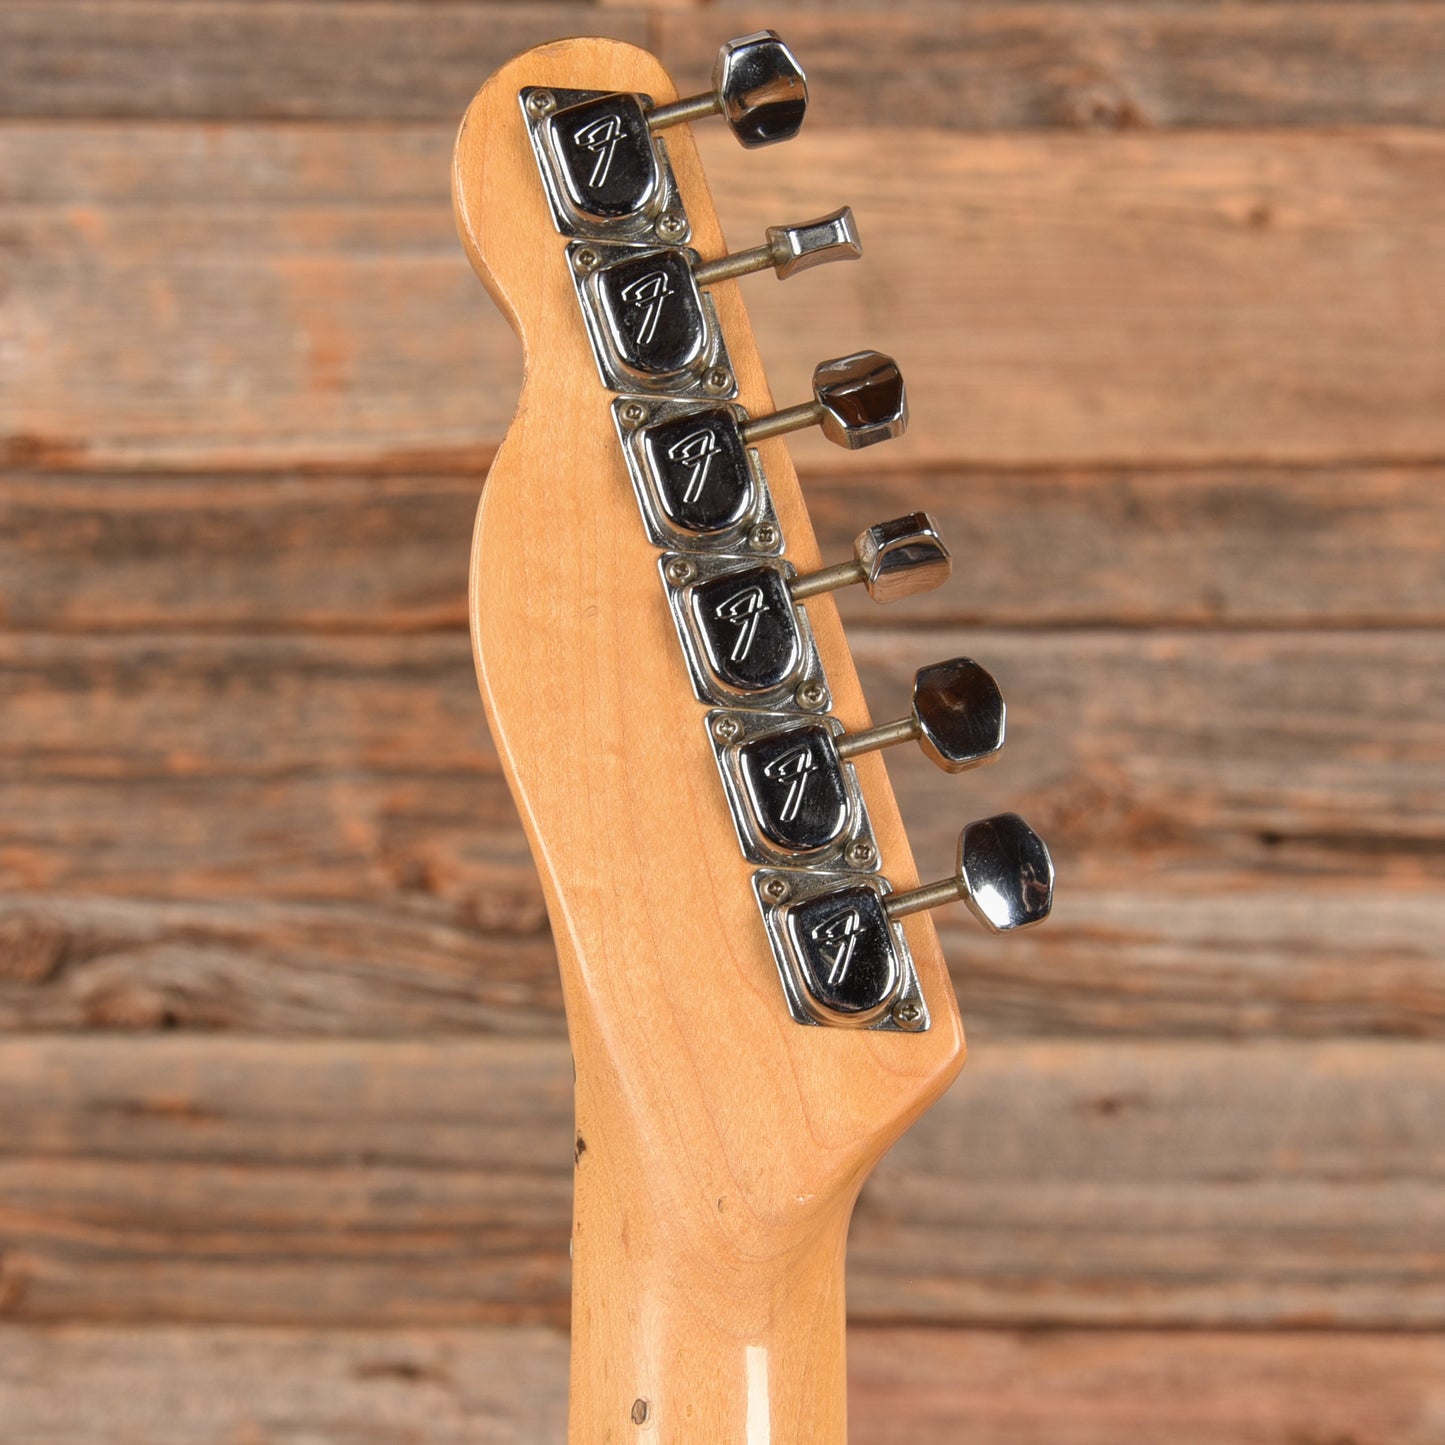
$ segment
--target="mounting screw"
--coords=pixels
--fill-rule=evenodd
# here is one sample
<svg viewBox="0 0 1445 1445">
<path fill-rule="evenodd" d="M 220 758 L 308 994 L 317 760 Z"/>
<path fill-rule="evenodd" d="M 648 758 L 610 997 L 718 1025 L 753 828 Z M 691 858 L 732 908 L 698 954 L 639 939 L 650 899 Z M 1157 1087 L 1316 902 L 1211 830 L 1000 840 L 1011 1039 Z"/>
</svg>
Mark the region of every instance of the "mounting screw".
<svg viewBox="0 0 1445 1445">
<path fill-rule="evenodd" d="M 734 383 L 732 375 L 727 368 L 719 366 L 712 368 L 705 374 L 702 384 L 704 390 L 712 394 L 724 394 L 732 390 Z"/>
<path fill-rule="evenodd" d="M 922 1009 L 917 1003 L 910 1001 L 902 1001 L 895 1005 L 892 1011 L 892 1017 L 899 1026 L 906 1029 L 915 1029 L 921 1024 L 923 1017 Z"/>
<path fill-rule="evenodd" d="M 634 1424 L 640 1426 L 646 1423 L 650 1416 L 650 1406 L 648 1401 L 642 1398 L 638 1398 L 633 1403 L 630 1414 L 630 1418 Z"/>
<path fill-rule="evenodd" d="M 764 898 L 771 903 L 778 904 L 786 901 L 790 894 L 790 888 L 787 880 L 780 876 L 774 875 L 766 880 L 761 886 L 760 890 Z"/>
<path fill-rule="evenodd" d="M 626 402 L 620 407 L 619 414 L 622 421 L 626 426 L 636 428 L 646 421 L 648 414 L 647 408 L 643 403 L 634 400 Z"/>
<path fill-rule="evenodd" d="M 667 579 L 672 585 L 680 587 L 692 581 L 697 575 L 697 567 L 689 558 L 678 556 L 669 560 L 665 568 L 665 574 Z"/>
<path fill-rule="evenodd" d="M 539 118 L 544 117 L 556 109 L 556 97 L 548 90 L 536 90 L 527 98 L 526 107 L 530 114 Z"/>
<path fill-rule="evenodd" d="M 802 682 L 795 691 L 795 699 L 799 706 L 808 710 L 817 710 L 825 707 L 829 700 L 826 688 L 822 683 L 816 680 Z"/>
<path fill-rule="evenodd" d="M 778 546 L 781 536 L 779 527 L 770 522 L 761 522 L 749 532 L 748 544 L 751 549 L 761 552 L 772 551 Z"/>
<path fill-rule="evenodd" d="M 601 257 L 596 251 L 589 247 L 585 247 L 576 251 L 573 256 L 573 265 L 579 274 L 587 275 L 596 270 L 601 263 Z"/>
<path fill-rule="evenodd" d="M 685 216 L 675 211 L 665 211 L 658 218 L 655 224 L 655 230 L 658 237 L 664 241 L 673 242 L 682 240 L 688 234 L 688 224 Z"/>
<path fill-rule="evenodd" d="M 722 743 L 731 743 L 739 737 L 742 731 L 742 724 L 734 717 L 727 714 L 716 719 L 713 724 L 712 731 L 715 738 Z"/>
<path fill-rule="evenodd" d="M 845 859 L 851 866 L 860 867 L 871 867 L 877 860 L 877 850 L 869 840 L 859 838 L 849 844 L 845 850 Z"/>
</svg>

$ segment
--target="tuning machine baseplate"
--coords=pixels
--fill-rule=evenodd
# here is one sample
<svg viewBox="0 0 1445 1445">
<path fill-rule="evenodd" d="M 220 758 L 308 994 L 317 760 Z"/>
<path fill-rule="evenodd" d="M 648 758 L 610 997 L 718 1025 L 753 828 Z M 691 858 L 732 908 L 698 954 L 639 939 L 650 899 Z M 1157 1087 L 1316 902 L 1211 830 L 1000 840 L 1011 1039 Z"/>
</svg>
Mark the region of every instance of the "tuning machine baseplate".
<svg viewBox="0 0 1445 1445">
<path fill-rule="evenodd" d="M 930 1020 L 904 930 L 884 910 L 891 888 L 886 879 L 825 871 L 762 871 L 754 874 L 753 885 L 791 1015 L 799 1023 L 918 1033 L 928 1028 Z"/>
</svg>

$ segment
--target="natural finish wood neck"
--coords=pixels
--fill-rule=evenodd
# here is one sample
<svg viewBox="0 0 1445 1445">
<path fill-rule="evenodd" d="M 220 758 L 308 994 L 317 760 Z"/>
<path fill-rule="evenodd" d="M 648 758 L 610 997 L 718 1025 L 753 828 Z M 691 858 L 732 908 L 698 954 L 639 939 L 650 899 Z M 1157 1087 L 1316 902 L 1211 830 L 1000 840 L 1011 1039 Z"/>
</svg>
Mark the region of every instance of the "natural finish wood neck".
<svg viewBox="0 0 1445 1445">
<path fill-rule="evenodd" d="M 665 102 L 677 93 L 653 56 L 617 42 L 581 40 L 541 47 L 506 65 L 472 101 L 458 140 L 454 179 L 459 229 L 475 266 L 525 342 L 528 374 L 518 412 L 486 482 L 473 544 L 471 612 L 479 680 L 496 744 L 535 852 L 557 942 L 578 1081 L 571 1442 L 654 1441 L 684 1445 L 844 1445 L 843 1251 L 849 1213 L 863 1178 L 894 1139 L 946 1086 L 962 1062 L 962 1028 L 931 922 L 920 916 L 906 925 L 933 1027 L 919 1035 L 801 1027 L 789 1017 L 704 732 L 704 710 L 692 694 L 613 427 L 517 102 L 522 85 L 644 91 Z M 852 730 L 870 723 L 836 610 L 828 597 L 807 604 L 839 718 Z M 882 761 L 870 755 L 856 764 L 888 876 L 903 889 L 918 881 Z M 792 561 L 804 571 L 820 564 L 796 477 L 781 439 L 759 446 Z M 736 282 L 711 289 L 747 409 L 759 415 L 773 408 Z M 684 127 L 667 133 L 668 148 L 702 256 L 726 251 L 691 138 Z"/>
</svg>

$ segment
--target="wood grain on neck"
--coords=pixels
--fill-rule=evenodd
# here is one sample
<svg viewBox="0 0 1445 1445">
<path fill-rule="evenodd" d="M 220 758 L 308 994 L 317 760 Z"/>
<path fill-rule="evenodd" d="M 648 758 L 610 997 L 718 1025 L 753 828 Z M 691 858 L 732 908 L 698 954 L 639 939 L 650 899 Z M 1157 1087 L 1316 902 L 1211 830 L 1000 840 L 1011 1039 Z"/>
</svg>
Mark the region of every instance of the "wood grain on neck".
<svg viewBox="0 0 1445 1445">
<path fill-rule="evenodd" d="M 525 343 L 527 370 L 520 406 L 487 480 L 476 524 L 471 571 L 471 620 L 479 682 L 494 736 L 538 863 L 556 937 L 578 1084 L 570 1441 L 575 1445 L 650 1439 L 692 1445 L 841 1445 L 845 1441 L 843 1255 L 848 1219 L 860 1184 L 889 1144 L 946 1087 L 963 1060 L 962 1028 L 931 922 L 912 917 L 907 930 L 933 1024 L 925 1035 L 800 1027 L 789 1017 L 685 667 L 587 339 L 558 235 L 549 216 L 516 95 L 523 85 L 647 92 L 663 102 L 677 93 L 653 56 L 618 42 L 573 39 L 528 52 L 500 70 L 475 98 L 460 127 L 454 178 L 458 224 L 473 264 Z M 807 604 L 839 717 L 851 729 L 870 721 L 834 605 L 822 597 Z M 881 759 L 863 756 L 857 763 L 888 877 L 903 888 L 918 880 Z M 746 408 L 758 415 L 773 407 L 736 282 L 712 289 Z M 803 570 L 819 562 L 797 478 L 781 440 L 759 448 L 792 560 Z M 691 136 L 681 127 L 666 139 L 699 252 L 711 258 L 725 249 Z"/>
</svg>

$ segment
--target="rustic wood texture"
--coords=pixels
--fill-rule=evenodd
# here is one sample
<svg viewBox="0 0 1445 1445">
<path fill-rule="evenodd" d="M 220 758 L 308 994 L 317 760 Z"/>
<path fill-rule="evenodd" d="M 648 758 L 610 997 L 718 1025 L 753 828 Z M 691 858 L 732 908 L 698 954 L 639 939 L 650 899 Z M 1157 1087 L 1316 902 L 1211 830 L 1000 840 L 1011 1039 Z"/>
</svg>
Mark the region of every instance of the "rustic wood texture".
<svg viewBox="0 0 1445 1445">
<path fill-rule="evenodd" d="M 456 246 L 445 189 L 455 122 L 485 73 L 515 51 L 570 30 L 647 43 L 685 86 L 704 82 L 720 38 L 770 24 L 795 44 L 814 82 L 809 127 L 793 145 L 744 155 L 713 122 L 696 133 L 729 240 L 848 201 L 859 211 L 868 258 L 787 284 L 742 282 L 774 394 L 801 396 L 815 359 L 871 343 L 897 354 L 911 380 L 914 431 L 861 459 L 790 441 L 822 551 L 839 556 L 864 523 L 922 506 L 937 514 L 961 561 L 952 586 L 889 611 L 838 599 L 870 707 L 897 709 L 914 665 L 964 651 L 997 671 L 1009 700 L 1011 741 L 998 767 L 952 783 L 902 755 L 888 763 L 921 868 L 942 867 L 958 820 L 1009 805 L 1038 821 L 1061 862 L 1058 914 L 1046 931 L 1003 943 L 939 920 L 974 1049 L 962 1081 L 889 1158 L 864 1194 L 852 1240 L 851 1412 L 858 1441 L 1034 1445 L 1445 1445 L 1441 1035 L 1445 1032 L 1445 810 L 1440 648 L 1445 609 L 1445 6 L 1435 0 L 831 5 L 368 0 L 11 0 L 0 8 L 0 1311 L 0 1439 L 38 1445 L 558 1440 L 563 1432 L 572 1140 L 559 976 L 536 875 L 477 706 L 465 634 L 466 559 L 477 492 L 518 397 L 521 353 Z"/>
<path fill-rule="evenodd" d="M 850 1420 L 858 1437 L 875 1445 L 957 1445 L 962 1427 L 969 1445 L 1109 1445 L 1150 1432 L 1179 1445 L 1340 1445 L 1439 1445 L 1445 1353 L 1437 1338 L 1371 1335 L 952 1331 L 855 1327 L 851 1332 Z M 195 1445 L 197 1439 L 303 1445 L 335 1440 L 383 1445 L 528 1445 L 562 1437 L 566 1339 L 537 1327 L 309 1331 L 231 1327 L 211 1329 L 0 1326 L 0 1387 L 8 1396 L 12 1431 L 28 1445 Z"/>
<path fill-rule="evenodd" d="M 4 1314 L 19 1321 L 188 1321 L 334 1326 L 522 1320 L 566 1323 L 574 1143 L 569 1052 L 560 1040 L 277 1041 L 179 1037 L 155 1039 L 10 1039 L 0 1049 L 0 1084 L 10 1105 L 0 1130 Z M 1437 1123 L 1445 1103 L 1445 1064 L 1436 1045 L 1370 1042 L 990 1041 L 971 1058 L 965 1079 L 907 1133 L 863 1189 L 849 1241 L 849 1308 L 857 1322 L 1445 1328 L 1444 1156 Z"/>
</svg>

